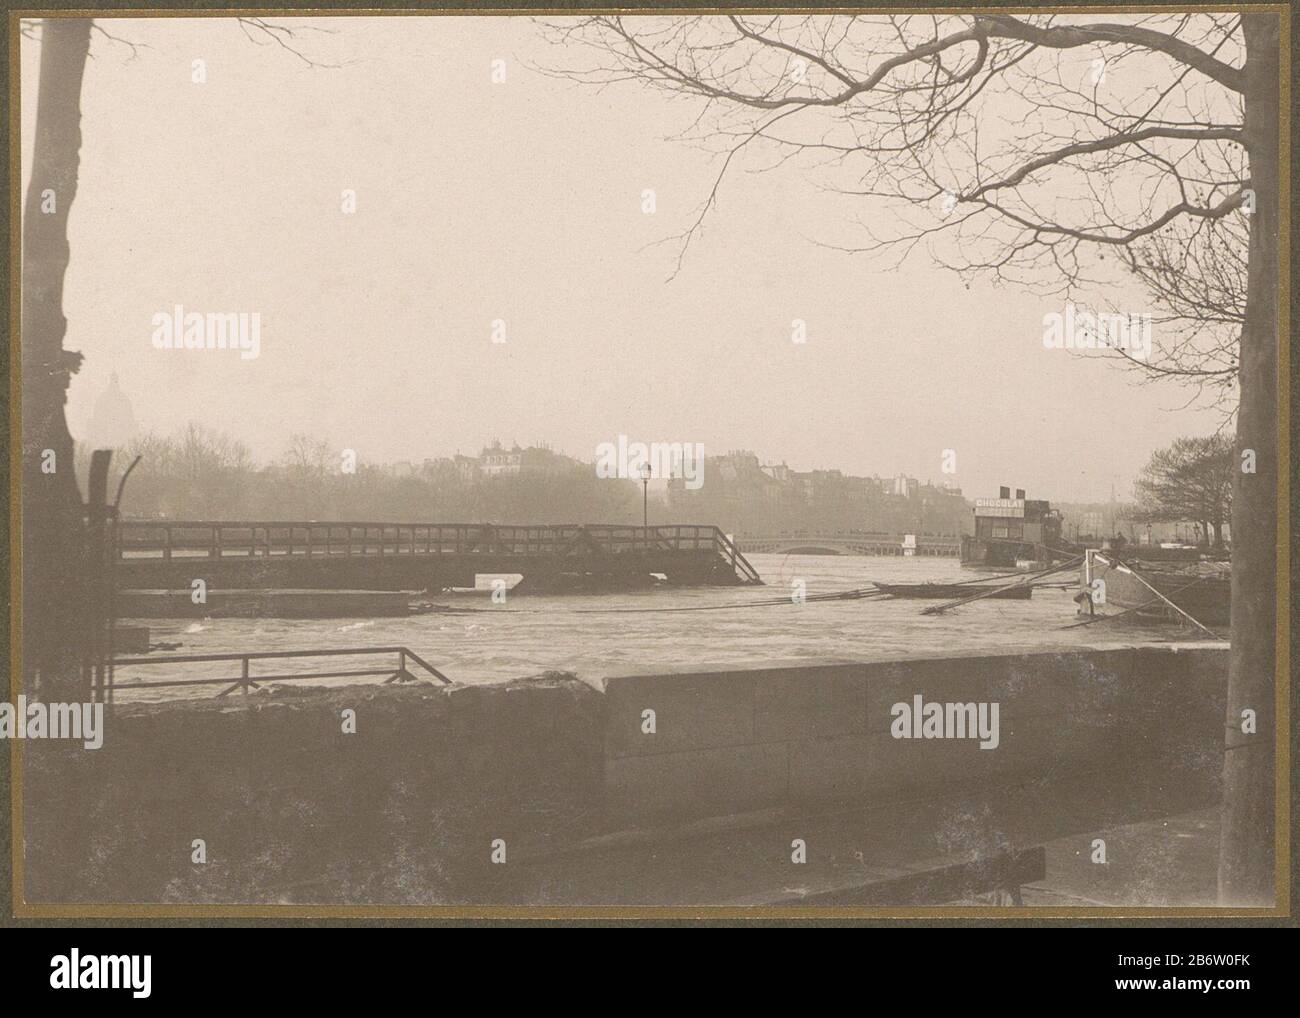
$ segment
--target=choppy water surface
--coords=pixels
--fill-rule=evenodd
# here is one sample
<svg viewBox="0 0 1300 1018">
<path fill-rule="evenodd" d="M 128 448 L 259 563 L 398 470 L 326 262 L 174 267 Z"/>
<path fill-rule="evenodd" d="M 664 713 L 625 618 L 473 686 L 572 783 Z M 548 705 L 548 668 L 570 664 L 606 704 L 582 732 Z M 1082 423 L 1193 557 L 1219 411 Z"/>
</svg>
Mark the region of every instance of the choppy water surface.
<svg viewBox="0 0 1300 1018">
<path fill-rule="evenodd" d="M 439 596 L 434 601 L 479 611 L 464 615 L 433 614 L 400 618 L 299 620 L 265 619 L 147 620 L 153 642 L 180 642 L 175 654 L 188 654 L 395 645 L 406 646 L 458 682 L 477 683 L 531 675 L 548 670 L 569 671 L 588 679 L 659 668 L 753 666 L 779 661 L 843 658 L 864 659 L 910 653 L 963 652 L 1004 648 L 1128 645 L 1184 638 L 1176 629 L 1107 622 L 1068 631 L 1061 628 L 1077 620 L 1071 590 L 1036 590 L 1031 601 L 983 600 L 938 616 L 921 616 L 921 609 L 936 602 L 908 600 L 850 601 L 675 612 L 628 610 L 737 605 L 789 596 L 795 580 L 803 580 L 809 596 L 866 587 L 873 580 L 888 582 L 957 581 L 987 575 L 961 568 L 957 560 L 787 555 L 748 556 L 768 584 L 763 587 L 659 590 L 603 596 L 517 596 L 493 606 L 486 592 Z M 217 664 L 117 669 L 118 700 L 181 695 L 213 695 L 214 687 L 129 692 L 132 681 L 238 675 L 238 661 Z M 348 669 L 369 666 L 356 659 L 336 658 L 331 661 L 254 662 L 253 677 L 273 671 Z M 1076 579 L 1069 571 L 1050 578 L 1053 582 Z"/>
</svg>

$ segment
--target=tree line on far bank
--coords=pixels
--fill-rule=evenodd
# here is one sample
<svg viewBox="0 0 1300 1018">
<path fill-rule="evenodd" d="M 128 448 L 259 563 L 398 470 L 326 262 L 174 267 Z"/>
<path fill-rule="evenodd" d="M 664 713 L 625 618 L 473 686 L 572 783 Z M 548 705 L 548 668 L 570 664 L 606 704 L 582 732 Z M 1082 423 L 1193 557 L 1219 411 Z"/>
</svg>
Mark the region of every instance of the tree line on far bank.
<svg viewBox="0 0 1300 1018">
<path fill-rule="evenodd" d="M 143 434 L 114 456 L 115 479 L 138 456 L 140 460 L 124 489 L 121 511 L 123 518 L 488 522 L 501 523 L 641 523 L 641 485 L 633 480 L 597 477 L 592 465 L 557 458 L 557 470 L 467 479 L 450 459 L 437 459 L 407 470 L 356 460 L 324 440 L 294 434 L 280 457 L 258 465 L 245 443 L 192 422 L 175 435 Z M 838 511 L 804 504 L 793 496 L 777 503 L 716 479 L 683 505 L 652 504 L 650 523 L 712 523 L 736 533 L 863 530 L 959 533 L 968 529 L 953 514 L 970 515 L 962 499 L 954 500 L 961 508 L 930 506 L 916 519 L 907 505 L 847 504 Z M 1112 526 L 1121 530 L 1143 525 L 1191 524 L 1200 543 L 1222 545 L 1231 509 L 1233 450 L 1228 436 L 1183 437 L 1154 453 L 1134 485 L 1136 503 L 1112 506 Z M 85 478 L 89 452 L 77 446 L 78 475 Z"/>
<path fill-rule="evenodd" d="M 593 464 L 555 455 L 546 469 L 486 476 L 466 457 L 430 459 L 417 465 L 373 463 L 323 439 L 293 434 L 281 456 L 260 465 L 243 442 L 192 421 L 177 433 L 145 433 L 114 454 L 110 491 L 126 468 L 139 456 L 124 489 L 120 513 L 125 519 L 262 520 L 572 524 L 639 524 L 643 521 L 642 484 L 636 479 L 600 478 Z M 705 470 L 706 483 L 697 491 L 677 492 L 665 502 L 663 490 L 652 492 L 647 514 L 650 524 L 711 524 L 736 535 L 860 531 L 954 535 L 969 527 L 970 508 L 962 498 L 849 497 L 847 488 L 808 499 L 795 484 L 755 486 L 752 476 L 728 478 L 712 459 Z M 77 445 L 78 476 L 86 480 L 89 452 Z"/>
<path fill-rule="evenodd" d="M 589 465 L 577 464 L 557 472 L 480 478 L 468 484 L 449 460 L 436 460 L 407 474 L 351 457 L 323 440 L 294 435 L 282 455 L 270 463 L 257 464 L 246 444 L 193 422 L 175 435 L 144 434 L 114 456 L 112 491 L 120 474 L 139 455 L 140 460 L 123 489 L 121 517 L 205 520 L 311 520 L 571 523 L 576 522 L 641 523 L 641 486 L 628 480 L 598 478 Z M 89 453 L 77 446 L 78 471 L 83 477 Z"/>
</svg>

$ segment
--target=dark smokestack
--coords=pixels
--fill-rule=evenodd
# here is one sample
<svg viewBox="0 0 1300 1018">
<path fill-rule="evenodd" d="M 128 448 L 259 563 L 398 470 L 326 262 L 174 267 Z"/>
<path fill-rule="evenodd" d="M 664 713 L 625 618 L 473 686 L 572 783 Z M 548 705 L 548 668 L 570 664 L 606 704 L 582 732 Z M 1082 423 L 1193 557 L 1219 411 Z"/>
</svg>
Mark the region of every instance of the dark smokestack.
<svg viewBox="0 0 1300 1018">
<path fill-rule="evenodd" d="M 1026 498 L 1025 489 L 1016 489 L 1016 499 L 1020 500 L 1024 500 Z"/>
<path fill-rule="evenodd" d="M 1010 488 L 1004 486 L 999 488 L 999 499 L 1010 499 Z"/>
</svg>

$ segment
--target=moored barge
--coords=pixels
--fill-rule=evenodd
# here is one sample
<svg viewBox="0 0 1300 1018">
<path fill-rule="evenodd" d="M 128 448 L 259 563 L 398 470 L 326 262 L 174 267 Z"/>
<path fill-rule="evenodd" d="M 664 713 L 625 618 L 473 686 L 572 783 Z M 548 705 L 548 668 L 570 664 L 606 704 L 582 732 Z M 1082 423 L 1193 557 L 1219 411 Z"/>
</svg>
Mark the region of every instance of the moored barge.
<svg viewBox="0 0 1300 1018">
<path fill-rule="evenodd" d="M 1094 607 L 1105 605 L 1146 618 L 1179 621 L 1186 621 L 1169 602 L 1203 625 L 1226 625 L 1230 620 L 1230 601 L 1231 585 L 1226 563 L 1196 562 L 1178 568 L 1162 563 L 1159 568 L 1128 564 L 1112 551 L 1088 550 L 1081 568 L 1084 589 L 1092 593 Z"/>
<path fill-rule="evenodd" d="M 977 498 L 974 510 L 974 534 L 963 536 L 961 547 L 961 564 L 965 567 L 979 569 L 1040 569 L 1072 557 L 1075 553 L 1063 546 L 1061 515 L 1046 500 L 1027 500 L 1024 489 L 1017 489 L 1013 498 L 1009 487 L 1002 487 L 998 498 Z"/>
</svg>

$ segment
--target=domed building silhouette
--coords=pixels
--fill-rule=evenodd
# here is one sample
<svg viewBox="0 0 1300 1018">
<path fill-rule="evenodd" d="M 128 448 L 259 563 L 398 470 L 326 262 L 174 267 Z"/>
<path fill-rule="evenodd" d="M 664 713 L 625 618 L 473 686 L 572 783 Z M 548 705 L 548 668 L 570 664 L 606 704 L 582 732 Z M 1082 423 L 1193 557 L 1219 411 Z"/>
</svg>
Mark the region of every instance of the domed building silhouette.
<svg viewBox="0 0 1300 1018">
<path fill-rule="evenodd" d="M 138 429 L 131 402 L 120 387 L 118 376 L 115 371 L 111 376 L 110 383 L 96 399 L 88 424 L 86 442 L 87 447 L 98 449 L 119 449 L 129 444 L 136 436 Z"/>
</svg>

